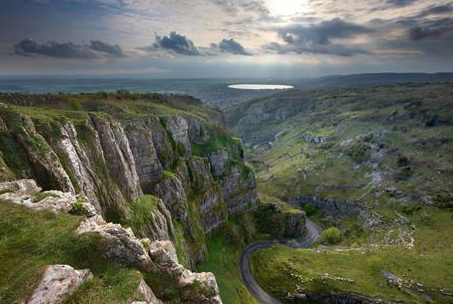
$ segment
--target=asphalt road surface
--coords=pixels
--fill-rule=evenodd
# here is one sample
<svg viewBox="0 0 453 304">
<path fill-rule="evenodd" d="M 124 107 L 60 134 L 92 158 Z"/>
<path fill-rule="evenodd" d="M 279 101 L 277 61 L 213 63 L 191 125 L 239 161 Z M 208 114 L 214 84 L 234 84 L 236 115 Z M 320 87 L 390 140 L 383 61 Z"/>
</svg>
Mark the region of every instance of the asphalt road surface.
<svg viewBox="0 0 453 304">
<path fill-rule="evenodd" d="M 255 242 L 247 246 L 240 256 L 239 264 L 241 277 L 244 284 L 249 291 L 255 298 L 255 299 L 264 304 L 282 304 L 282 303 L 265 292 L 258 284 L 255 280 L 252 275 L 250 264 L 250 258 L 253 252 L 270 247 L 278 243 L 286 245 L 295 248 L 307 248 L 315 243 L 320 237 L 321 229 L 311 221 L 307 220 L 306 222 L 307 232 L 305 236 L 297 240 L 297 242 L 285 240 L 276 240 Z"/>
</svg>

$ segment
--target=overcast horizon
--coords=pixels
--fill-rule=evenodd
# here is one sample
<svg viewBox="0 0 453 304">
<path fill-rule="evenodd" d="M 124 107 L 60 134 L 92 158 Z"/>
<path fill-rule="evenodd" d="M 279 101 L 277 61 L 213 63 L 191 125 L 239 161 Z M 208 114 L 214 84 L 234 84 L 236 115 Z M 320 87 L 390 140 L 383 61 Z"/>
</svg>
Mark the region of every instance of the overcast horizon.
<svg viewBox="0 0 453 304">
<path fill-rule="evenodd" d="M 405 0 L 364 0 L 360 1 L 310 0 L 196 0 L 188 1 L 166 0 L 2 0 L 0 14 L 0 76 L 131 77 L 168 78 L 310 78 L 338 74 L 393 72 L 453 72 L 453 1 Z"/>
</svg>

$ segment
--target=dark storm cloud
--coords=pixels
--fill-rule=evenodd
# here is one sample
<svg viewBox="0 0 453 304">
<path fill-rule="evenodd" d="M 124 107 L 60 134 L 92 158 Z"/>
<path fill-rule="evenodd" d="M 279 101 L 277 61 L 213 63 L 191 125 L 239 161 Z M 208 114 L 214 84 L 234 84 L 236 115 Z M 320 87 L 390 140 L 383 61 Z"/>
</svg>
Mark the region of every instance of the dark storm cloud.
<svg viewBox="0 0 453 304">
<path fill-rule="evenodd" d="M 280 54 L 292 53 L 299 54 L 327 54 L 341 56 L 351 56 L 357 54 L 369 54 L 369 52 L 359 47 L 352 45 L 345 45 L 337 43 L 332 43 L 332 39 L 337 39 L 352 38 L 360 34 L 372 33 L 373 30 L 364 26 L 352 23 L 346 22 L 338 18 L 329 21 L 325 21 L 309 26 L 303 26 L 299 24 L 295 24 L 277 29 L 278 36 L 287 44 L 282 44 L 273 42 L 264 46 L 264 50 L 268 52 L 276 52 Z"/>
<path fill-rule="evenodd" d="M 232 38 L 228 39 L 224 39 L 217 45 L 215 44 L 211 44 L 212 47 L 217 48 L 222 52 L 227 53 L 229 53 L 237 55 L 244 55 L 248 56 L 252 54 L 248 52 L 247 52 L 243 46 L 237 42 Z"/>
<path fill-rule="evenodd" d="M 403 7 L 411 5 L 419 0 L 387 0 L 386 2 L 387 6 L 394 7 Z"/>
<path fill-rule="evenodd" d="M 108 54 L 112 56 L 113 57 L 126 57 L 126 55 L 122 48 L 117 44 L 112 44 L 98 40 L 92 40 L 90 45 L 91 49 L 100 52 Z"/>
<path fill-rule="evenodd" d="M 278 34 L 286 43 L 294 45 L 302 45 L 306 44 L 319 45 L 326 45 L 331 43 L 331 39 L 340 38 L 350 38 L 360 34 L 369 33 L 373 32 L 373 30 L 364 26 L 352 23 L 346 22 L 338 18 L 336 18 L 329 21 L 325 21 L 311 26 L 302 26 L 298 24 L 292 25 L 277 29 Z"/>
<path fill-rule="evenodd" d="M 413 27 L 409 29 L 408 33 L 411 41 L 416 41 L 428 39 L 440 38 L 436 40 L 453 41 L 453 19 L 449 18 L 445 18 L 443 19 L 426 22 L 422 25 Z"/>
<path fill-rule="evenodd" d="M 264 51 L 267 52 L 282 54 L 314 54 L 333 55 L 338 56 L 347 57 L 360 54 L 371 54 L 370 52 L 361 48 L 355 48 L 342 45 L 338 44 L 322 45 L 310 45 L 312 46 L 296 45 L 282 44 L 275 42 L 271 43 L 263 46 Z"/>
<path fill-rule="evenodd" d="M 126 57 L 126 55 L 119 45 L 115 45 L 105 42 L 97 40 L 93 40 L 88 44 L 77 44 L 72 42 L 62 43 L 54 41 L 49 41 L 44 43 L 40 43 L 30 38 L 24 39 L 14 46 L 14 54 L 22 56 L 35 56 L 39 55 L 58 58 L 68 58 L 89 59 L 106 58 L 110 57 L 113 58 Z"/>
<path fill-rule="evenodd" d="M 432 6 L 423 11 L 422 11 L 416 16 L 419 17 L 425 17 L 430 15 L 441 14 L 446 13 L 453 12 L 453 6 L 450 2 L 449 4 L 437 6 Z"/>
<path fill-rule="evenodd" d="M 179 54 L 191 56 L 197 56 L 202 55 L 199 50 L 190 39 L 173 31 L 167 36 L 155 36 L 156 42 L 152 46 L 144 49 L 150 51 L 161 50 L 170 51 Z"/>
</svg>

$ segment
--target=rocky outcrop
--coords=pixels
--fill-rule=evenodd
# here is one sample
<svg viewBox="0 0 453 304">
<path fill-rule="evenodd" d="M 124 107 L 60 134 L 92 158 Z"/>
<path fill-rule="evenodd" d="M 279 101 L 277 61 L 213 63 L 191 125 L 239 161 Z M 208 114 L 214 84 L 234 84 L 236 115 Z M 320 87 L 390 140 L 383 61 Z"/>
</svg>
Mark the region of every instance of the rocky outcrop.
<svg viewBox="0 0 453 304">
<path fill-rule="evenodd" d="M 304 235 L 306 231 L 305 227 L 306 223 L 306 215 L 303 211 L 285 206 L 283 204 L 271 203 L 267 203 L 263 204 L 260 204 L 254 213 L 257 228 L 263 233 L 269 234 L 278 239 L 287 238 L 298 238 Z"/>
<path fill-rule="evenodd" d="M 66 300 L 69 296 L 77 290 L 80 285 L 87 281 L 92 279 L 93 276 L 89 270 L 76 270 L 70 266 L 66 265 L 53 265 L 47 267 L 45 271 L 42 279 L 38 286 L 34 291 L 30 299 L 27 303 L 30 304 L 56 304 L 61 303 Z"/>
<path fill-rule="evenodd" d="M 0 192 L 7 193 L 13 192 L 17 192 L 18 194 L 31 195 L 29 196 L 34 195 L 42 190 L 42 188 L 38 187 L 35 180 L 29 179 L 25 179 L 21 180 L 18 180 L 10 182 L 6 182 L 0 183 Z"/>
<path fill-rule="evenodd" d="M 52 190 L 41 192 L 42 188 L 38 187 L 34 180 L 16 180 L 18 181 L 0 183 L 0 200 L 7 201 L 24 206 L 31 209 L 38 210 L 47 210 L 56 213 L 75 213 L 89 217 L 95 216 L 97 212 L 93 205 L 82 200 L 78 200 L 77 196 L 71 193 L 56 190 Z"/>
<path fill-rule="evenodd" d="M 151 288 L 145 282 L 142 277 L 135 293 L 134 294 L 134 298 L 139 298 L 145 301 L 134 301 L 130 303 L 132 304 L 163 304 L 163 302 L 158 299 L 155 295 Z"/>
<path fill-rule="evenodd" d="M 176 145 L 176 152 L 181 156 L 187 158 L 191 156 L 191 145 L 189 139 L 188 128 L 188 124 L 185 118 L 181 116 L 171 116 L 167 117 L 164 117 L 165 125 L 166 129 L 170 134 Z"/>
<path fill-rule="evenodd" d="M 206 144 L 210 139 L 209 131 L 208 131 L 203 123 L 198 118 L 194 117 L 186 117 L 186 119 L 188 123 L 188 133 L 190 142 L 193 142 L 199 144 Z"/>
<path fill-rule="evenodd" d="M 153 207 L 146 211 L 146 214 L 137 215 L 145 219 L 140 224 L 136 224 L 135 230 L 139 236 L 148 238 L 153 241 L 156 240 L 174 240 L 175 230 L 172 219 L 171 214 L 162 201 L 163 200 L 153 197 L 152 198 L 152 203 Z"/>
<path fill-rule="evenodd" d="M 220 179 L 220 184 L 222 191 L 224 200 L 227 205 L 229 214 L 236 214 L 253 207 L 257 201 L 257 196 L 256 183 L 253 171 L 251 168 L 245 168 L 237 165 L 231 167 L 230 173 Z"/>
<path fill-rule="evenodd" d="M 229 157 L 228 152 L 225 148 L 220 150 L 216 151 L 209 156 L 209 160 L 211 164 L 213 170 L 214 176 L 219 177 L 223 176 L 225 173 L 227 169 L 227 164 Z"/>
<path fill-rule="evenodd" d="M 182 289 L 181 303 L 196 303 L 217 304 L 222 303 L 219 295 L 219 291 L 215 277 L 212 273 L 194 273 L 179 264 L 175 249 L 172 243 L 167 241 L 159 241 L 149 244 L 149 251 L 150 255 L 160 270 L 166 273 L 176 279 L 178 286 Z"/>
<path fill-rule="evenodd" d="M 330 198 L 324 198 L 316 196 L 299 196 L 288 199 L 289 203 L 297 207 L 305 205 L 310 204 L 317 208 L 324 210 L 328 215 L 335 218 L 353 215 L 356 215 L 362 222 L 366 227 L 371 228 L 376 227 L 382 224 L 383 222 L 376 213 L 373 212 L 363 204 L 359 202 L 349 201 L 341 201 Z"/>
<path fill-rule="evenodd" d="M 187 220 L 188 214 L 187 195 L 182 183 L 178 177 L 172 173 L 166 172 L 161 180 L 155 185 L 151 192 L 153 194 L 157 196 L 162 199 L 166 206 L 170 211 L 174 220 L 179 220 L 183 221 Z"/>
<path fill-rule="evenodd" d="M 106 242 L 105 256 L 110 259 L 115 261 L 120 264 L 126 266 L 134 267 L 143 271 L 148 272 L 156 270 L 156 266 L 150 258 L 146 249 L 140 240 L 136 238 L 133 232 L 130 228 L 125 228 L 118 224 L 106 223 L 99 215 L 85 220 L 80 225 L 77 230 L 77 234 L 92 233 L 98 233 Z"/>
<path fill-rule="evenodd" d="M 57 213 L 67 213 L 71 211 L 73 207 L 77 202 L 76 196 L 72 193 L 53 190 L 41 192 L 41 188 L 39 188 L 34 180 L 19 180 L 17 181 L 4 183 L 0 183 L 0 191 L 5 192 L 0 195 L 0 200 L 7 201 L 27 207 L 36 210 L 48 210 Z"/>
<path fill-rule="evenodd" d="M 58 157 L 40 133 L 38 133 L 32 120 L 28 116 L 20 115 L 11 117 L 9 128 L 14 131 L 14 135 L 25 152 L 32 167 L 34 175 L 41 181 L 40 185 L 47 190 L 56 189 L 67 192 L 75 193 L 75 190 L 67 173 L 62 166 Z"/>
<path fill-rule="evenodd" d="M 295 134 L 294 137 L 298 137 L 303 139 L 306 141 L 316 143 L 324 143 L 330 140 L 329 139 L 328 137 L 319 136 L 303 132 L 299 132 Z"/>
<path fill-rule="evenodd" d="M 152 242 L 148 239 L 138 240 L 130 228 L 124 228 L 118 224 L 107 223 L 99 216 L 95 216 L 82 222 L 77 230 L 78 234 L 89 233 L 97 233 L 103 238 L 106 243 L 105 256 L 123 265 L 131 267 L 135 267 L 147 273 L 165 273 L 176 281 L 178 286 L 181 290 L 181 299 L 176 302 L 183 303 L 204 303 L 208 304 L 222 303 L 220 299 L 219 292 L 215 277 L 212 273 L 194 273 L 186 269 L 179 263 L 173 243 L 169 241 L 156 241 Z"/>
</svg>

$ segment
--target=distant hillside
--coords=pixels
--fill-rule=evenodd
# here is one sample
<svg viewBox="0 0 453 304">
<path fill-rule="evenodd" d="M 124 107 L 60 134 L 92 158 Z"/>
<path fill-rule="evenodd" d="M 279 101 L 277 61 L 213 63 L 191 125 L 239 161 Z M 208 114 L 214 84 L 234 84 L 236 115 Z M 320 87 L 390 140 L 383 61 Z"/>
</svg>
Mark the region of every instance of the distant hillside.
<svg viewBox="0 0 453 304">
<path fill-rule="evenodd" d="M 409 82 L 415 83 L 434 82 L 453 82 L 453 73 L 436 73 L 432 74 L 426 73 L 365 73 L 363 74 L 339 75 L 335 75 L 300 81 L 295 83 L 296 86 L 313 88 L 318 87 L 335 87 L 339 86 L 344 87 L 372 84 L 387 84 Z"/>
<path fill-rule="evenodd" d="M 279 245 L 255 252 L 251 259 L 253 276 L 264 290 L 283 303 L 300 303 L 308 300 L 323 303 L 452 303 L 453 295 L 453 270 L 451 266 L 453 201 L 453 85 L 442 83 L 433 84 L 417 83 L 290 90 L 228 108 L 225 112 L 226 122 L 243 138 L 246 147 L 245 154 L 255 168 L 259 197 L 275 197 L 295 208 L 301 208 L 324 230 L 320 245 L 313 249 L 294 249 Z M 324 78 L 324 83 L 338 83 L 363 80 L 359 75 Z M 387 77 L 401 78 L 405 78 L 394 74 Z M 380 74 L 376 79 L 386 80 Z M 413 79 L 423 79 L 413 74 Z"/>
</svg>

